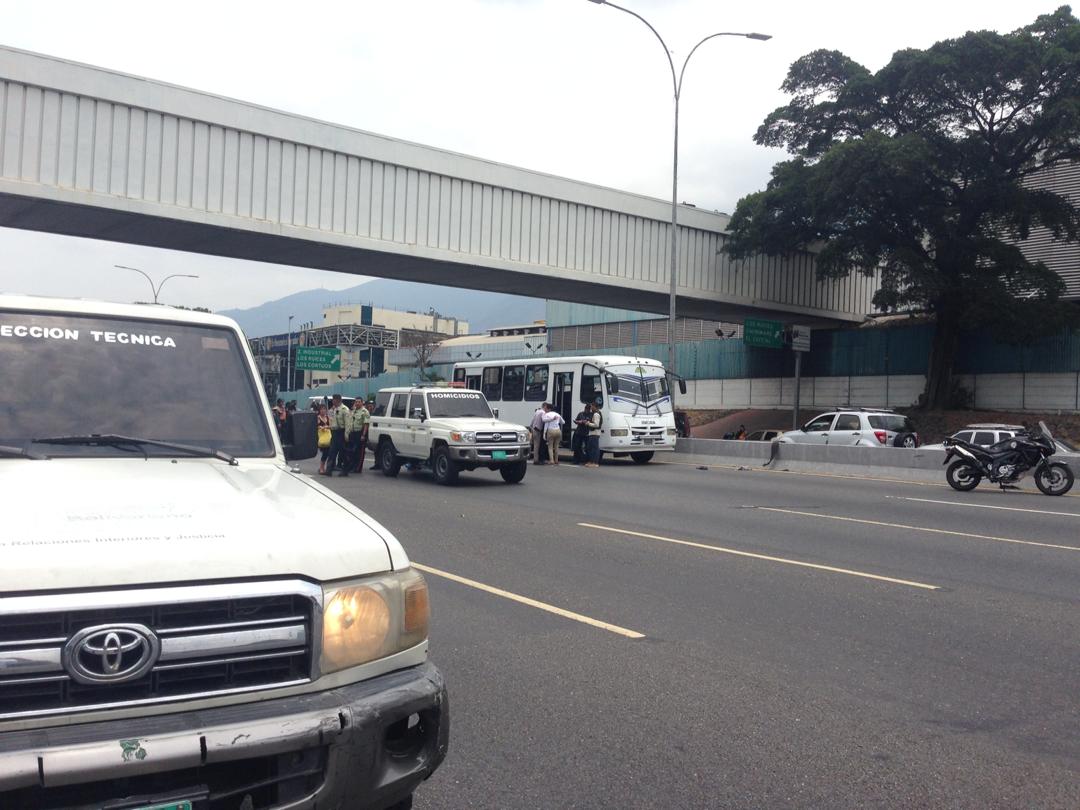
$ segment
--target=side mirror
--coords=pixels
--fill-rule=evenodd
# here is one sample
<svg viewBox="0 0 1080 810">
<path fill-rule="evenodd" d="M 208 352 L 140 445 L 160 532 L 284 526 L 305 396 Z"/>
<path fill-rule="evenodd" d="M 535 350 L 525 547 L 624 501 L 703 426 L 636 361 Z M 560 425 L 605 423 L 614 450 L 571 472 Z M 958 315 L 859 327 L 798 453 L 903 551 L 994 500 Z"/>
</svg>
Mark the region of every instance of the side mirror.
<svg viewBox="0 0 1080 810">
<path fill-rule="evenodd" d="M 680 377 L 678 380 L 678 385 L 679 391 L 681 395 L 686 395 L 687 391 L 686 381 Z"/>
<path fill-rule="evenodd" d="M 492 409 L 493 417 L 497 419 L 499 418 L 499 410 L 498 408 L 494 408 Z"/>
<path fill-rule="evenodd" d="M 606 375 L 609 392 L 612 394 L 616 394 L 619 393 L 619 385 L 618 378 L 612 374 Z"/>
<path fill-rule="evenodd" d="M 425 421 L 425 416 L 423 407 L 415 407 L 412 412 L 412 417 L 418 419 L 422 422 Z"/>
</svg>

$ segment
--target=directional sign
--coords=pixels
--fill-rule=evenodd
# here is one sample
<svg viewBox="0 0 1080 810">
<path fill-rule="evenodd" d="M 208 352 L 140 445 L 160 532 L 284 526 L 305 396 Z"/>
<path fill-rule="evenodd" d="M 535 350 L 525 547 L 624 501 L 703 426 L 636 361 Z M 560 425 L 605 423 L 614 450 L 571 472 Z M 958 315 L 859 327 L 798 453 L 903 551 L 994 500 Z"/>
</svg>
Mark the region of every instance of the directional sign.
<svg viewBox="0 0 1080 810">
<path fill-rule="evenodd" d="M 811 331 L 809 327 L 798 325 L 791 325 L 791 346 L 794 352 L 806 352 L 810 351 L 810 339 Z"/>
<path fill-rule="evenodd" d="M 297 369 L 313 371 L 326 371 L 337 372 L 341 370 L 341 350 L 337 348 L 325 347 L 309 347 L 301 346 L 296 348 L 295 365 Z"/>
<path fill-rule="evenodd" d="M 783 326 L 781 322 L 776 321 L 747 318 L 744 323 L 743 337 L 745 345 L 766 348 L 783 348 L 784 344 L 783 337 Z"/>
</svg>

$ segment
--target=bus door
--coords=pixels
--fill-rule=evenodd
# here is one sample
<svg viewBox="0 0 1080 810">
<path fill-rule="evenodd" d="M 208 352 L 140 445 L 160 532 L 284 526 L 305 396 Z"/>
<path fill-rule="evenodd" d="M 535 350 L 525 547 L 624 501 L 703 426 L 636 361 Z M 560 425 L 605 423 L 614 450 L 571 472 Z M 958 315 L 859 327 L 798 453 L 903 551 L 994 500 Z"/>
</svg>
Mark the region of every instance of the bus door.
<svg viewBox="0 0 1080 810">
<path fill-rule="evenodd" d="M 481 390 L 481 374 L 468 374 L 466 377 L 466 388 L 469 389 L 479 391 Z"/>
<path fill-rule="evenodd" d="M 561 414 L 565 422 L 561 445 L 570 447 L 574 424 L 575 411 L 574 390 L 574 372 L 555 372 L 554 377 L 552 403 L 557 411 Z"/>
</svg>

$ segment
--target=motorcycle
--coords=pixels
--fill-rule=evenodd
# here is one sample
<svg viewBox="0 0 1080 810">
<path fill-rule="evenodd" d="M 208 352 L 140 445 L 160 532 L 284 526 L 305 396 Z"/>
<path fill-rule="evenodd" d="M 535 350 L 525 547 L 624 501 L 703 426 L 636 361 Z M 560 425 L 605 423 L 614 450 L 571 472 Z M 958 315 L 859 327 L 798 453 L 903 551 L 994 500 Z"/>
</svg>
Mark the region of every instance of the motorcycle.
<svg viewBox="0 0 1080 810">
<path fill-rule="evenodd" d="M 1029 473 L 1033 473 L 1037 487 L 1045 495 L 1057 496 L 1066 494 L 1073 486 L 1074 474 L 1066 463 L 1047 460 L 1056 452 L 1056 445 L 1052 435 L 1044 422 L 1040 421 L 1038 430 L 1030 429 L 988 447 L 983 447 L 950 437 L 943 442 L 947 452 L 943 464 L 949 464 L 946 475 L 948 483 L 958 491 L 971 491 L 985 478 L 1003 488 L 1012 488 Z M 949 463 L 954 458 L 959 460 Z"/>
</svg>

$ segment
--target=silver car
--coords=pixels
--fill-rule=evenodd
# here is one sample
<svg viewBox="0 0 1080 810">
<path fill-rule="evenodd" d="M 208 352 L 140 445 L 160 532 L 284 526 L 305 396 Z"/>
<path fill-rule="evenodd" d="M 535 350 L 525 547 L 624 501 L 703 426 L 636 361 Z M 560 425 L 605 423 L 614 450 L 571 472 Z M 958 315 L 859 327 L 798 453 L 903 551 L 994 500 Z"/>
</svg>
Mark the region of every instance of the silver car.
<svg viewBox="0 0 1080 810">
<path fill-rule="evenodd" d="M 850 408 L 823 413 L 808 422 L 800 429 L 784 433 L 778 440 L 782 443 L 874 447 L 901 447 L 914 448 L 919 446 L 918 435 L 912 422 L 908 417 L 886 409 L 872 409 Z"/>
</svg>

